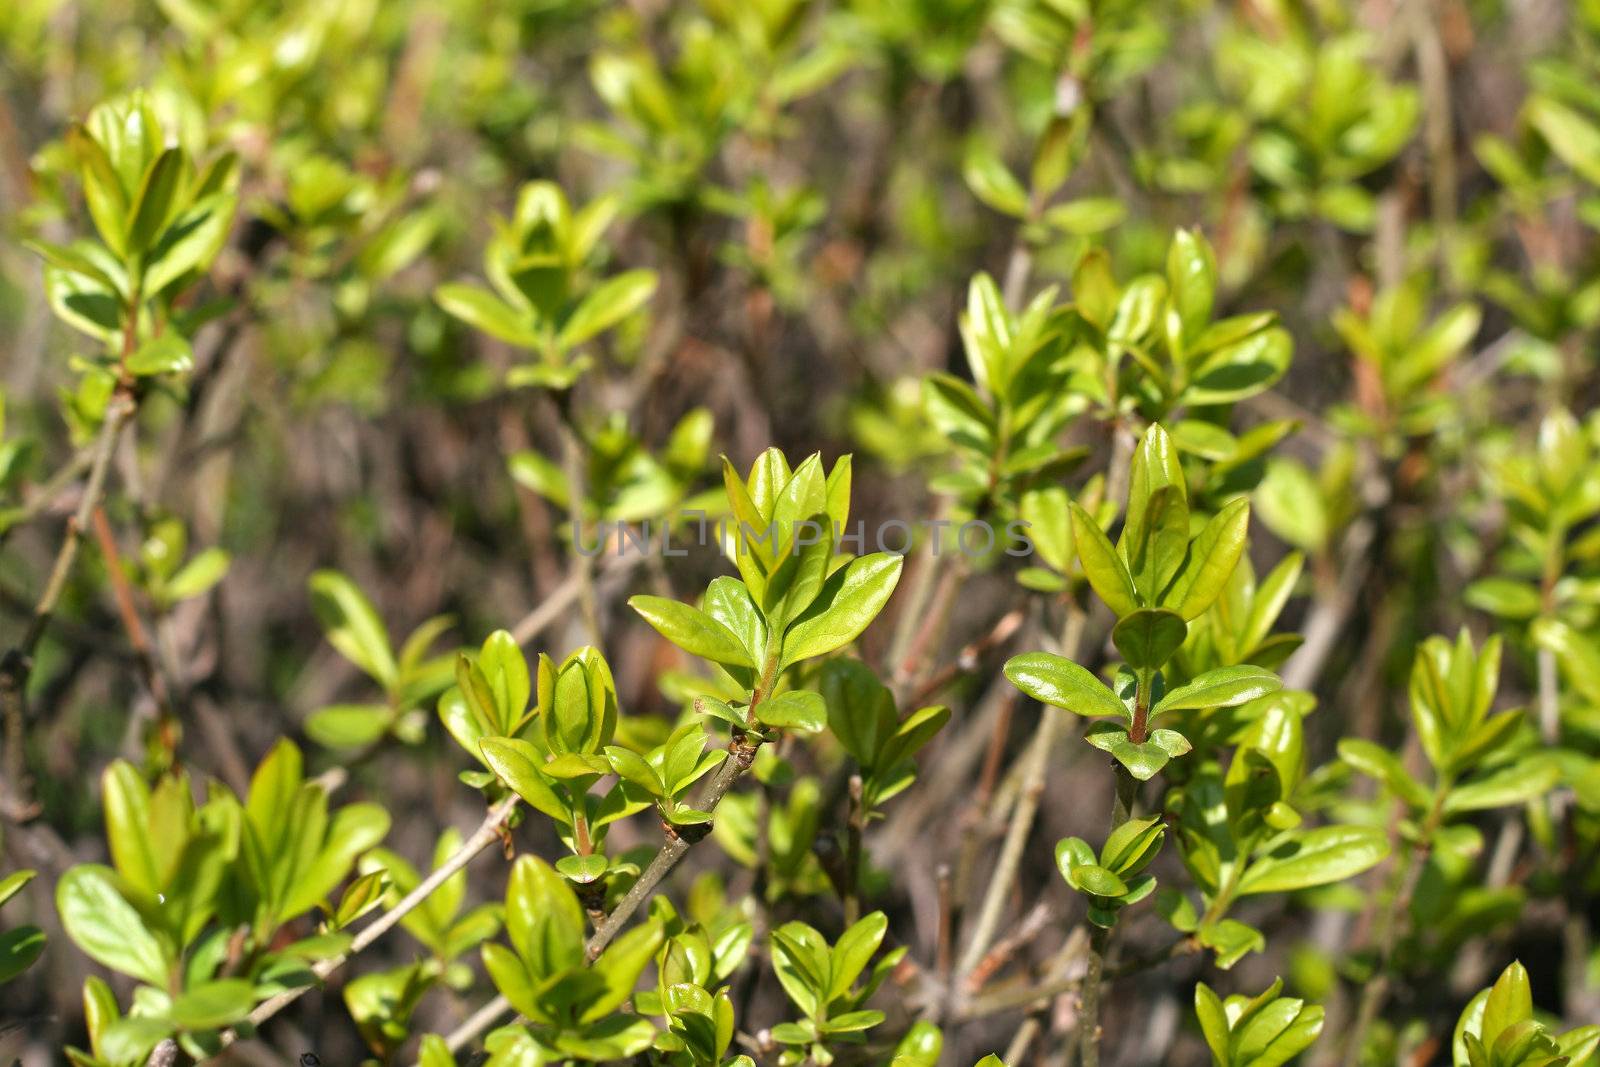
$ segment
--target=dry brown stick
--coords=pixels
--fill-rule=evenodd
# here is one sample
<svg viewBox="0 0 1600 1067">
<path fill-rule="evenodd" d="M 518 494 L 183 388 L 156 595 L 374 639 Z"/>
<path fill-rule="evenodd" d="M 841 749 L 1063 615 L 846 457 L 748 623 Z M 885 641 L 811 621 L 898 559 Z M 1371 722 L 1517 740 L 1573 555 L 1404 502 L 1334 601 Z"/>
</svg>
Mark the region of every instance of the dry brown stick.
<svg viewBox="0 0 1600 1067">
<path fill-rule="evenodd" d="M 927 607 L 942 566 L 949 560 L 937 551 L 936 541 L 949 507 L 948 499 L 941 499 L 937 515 L 930 533 L 917 548 L 907 566 L 907 581 L 901 609 L 884 663 L 891 682 L 897 677 L 920 628 L 926 623 Z"/>
<path fill-rule="evenodd" d="M 1451 248 L 1457 213 L 1457 175 L 1451 102 L 1449 63 L 1429 0 L 1410 0 L 1407 12 L 1424 103 L 1424 136 L 1429 164 L 1429 200 L 1436 232 L 1435 238 L 1441 271 L 1447 281 L 1452 280 L 1454 258 Z"/>
<path fill-rule="evenodd" d="M 968 996 L 976 996 L 1015 956 L 1020 949 L 1038 936 L 1054 917 L 1054 912 L 1048 902 L 1040 901 L 1024 918 L 1013 931 L 998 940 L 966 977 L 961 993 Z"/>
<path fill-rule="evenodd" d="M 575 572 L 564 580 L 533 609 L 513 626 L 511 633 L 519 645 L 527 645 L 548 627 L 566 614 L 579 597 L 581 582 Z M 598 580 L 603 585 L 620 580 L 633 571 L 646 557 L 648 549 L 635 554 L 615 556 L 602 570 Z"/>
<path fill-rule="evenodd" d="M 907 707 L 916 707 L 947 686 L 962 674 L 976 670 L 980 664 L 981 658 L 994 648 L 1005 644 L 1021 625 L 1024 619 L 1024 612 L 1018 608 L 1004 614 L 987 633 L 960 649 L 950 663 L 921 681 L 917 688 L 905 701 Z"/>
<path fill-rule="evenodd" d="M 931 600 L 913 636 L 903 659 L 892 661 L 893 673 L 889 683 L 897 704 L 905 702 L 912 687 L 918 685 L 932 654 L 936 651 L 951 616 L 957 593 L 966 574 L 966 565 L 958 558 L 942 570 Z"/>
<path fill-rule="evenodd" d="M 1344 560 L 1335 583 L 1319 597 L 1304 628 L 1305 641 L 1285 665 L 1282 675 L 1286 689 L 1309 689 L 1315 684 L 1351 613 L 1371 568 L 1370 550 L 1375 534 L 1375 524 L 1368 515 L 1353 522 L 1342 541 L 1340 553 Z"/>
</svg>

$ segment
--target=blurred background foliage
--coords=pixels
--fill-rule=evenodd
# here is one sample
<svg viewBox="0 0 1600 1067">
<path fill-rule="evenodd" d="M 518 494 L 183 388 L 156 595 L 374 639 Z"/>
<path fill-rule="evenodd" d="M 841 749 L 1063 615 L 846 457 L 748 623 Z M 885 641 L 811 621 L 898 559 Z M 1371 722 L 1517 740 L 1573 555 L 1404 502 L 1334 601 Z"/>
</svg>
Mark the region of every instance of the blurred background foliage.
<svg viewBox="0 0 1600 1067">
<path fill-rule="evenodd" d="M 689 596 L 717 567 L 710 549 L 673 563 L 611 555 L 576 568 L 603 591 L 598 618 L 576 609 L 566 515 L 631 522 L 705 504 L 723 451 L 742 469 L 765 447 L 854 454 L 856 513 L 868 522 L 982 513 L 993 501 L 926 398 L 929 374 L 970 378 L 959 321 L 972 273 L 988 270 L 1013 311 L 1047 284 L 1085 300 L 1086 286 L 1163 271 L 1174 228 L 1198 227 L 1215 251 L 1217 315 L 1271 311 L 1286 334 L 1272 389 L 1243 398 L 1232 431 L 1191 429 L 1194 454 L 1236 465 L 1255 505 L 1259 573 L 1295 548 L 1307 561 L 1285 617 L 1316 654 L 1291 662 L 1285 681 L 1323 700 L 1306 742 L 1325 761 L 1341 736 L 1394 745 L 1404 734 L 1411 649 L 1430 633 L 1504 630 L 1507 702 L 1535 705 L 1541 669 L 1567 679 L 1566 731 L 1600 741 L 1600 542 L 1589 523 L 1600 503 L 1570 493 L 1596 463 L 1600 266 L 1600 4 L 1592 0 L 741 0 L 7 0 L 0 12 L 0 606 L 22 626 L 55 544 L 54 524 L 23 521 L 71 510 L 42 491 L 90 436 L 107 399 L 92 367 L 96 338 L 56 320 L 75 306 L 23 242 L 65 243 L 86 228 L 69 127 L 103 100 L 136 99 L 192 160 L 237 155 L 237 214 L 207 278 L 162 308 L 193 337 L 192 375 L 157 385 L 141 404 L 142 434 L 112 461 L 125 489 L 107 507 L 128 558 L 115 565 L 91 547 L 38 654 L 26 770 L 55 848 L 80 861 L 102 857 L 94 776 L 120 754 L 153 771 L 196 758 L 236 788 L 282 734 L 312 743 L 307 767 L 381 796 L 394 820 L 387 846 L 423 869 L 441 833 L 479 817 L 430 707 L 450 676 L 429 656 L 520 618 L 557 657 L 603 632 L 621 701 L 653 744 L 672 727 L 674 654 L 619 609 L 621 586 Z M 1404 1006 L 1448 1016 L 1519 951 L 1545 1004 L 1575 1022 L 1600 1018 L 1593 815 L 1584 832 L 1545 826 L 1546 848 L 1569 851 L 1571 886 L 1527 885 L 1518 841 L 1493 840 L 1474 917 L 1404 946 L 1401 966 L 1446 977 Z M 939 863 L 966 840 L 971 759 L 944 751 L 926 794 L 879 833 L 920 949 L 935 945 Z M 1273 945 L 1250 989 L 1283 972 L 1306 997 L 1336 998 L 1361 927 L 1358 882 Z M 37 1064 L 79 1028 L 83 960 L 59 953 L 6 994 L 0 1045 Z M 340 571 L 371 600 L 405 662 L 370 678 L 324 639 L 306 584 L 319 569 Z M 773 775 L 772 898 L 804 899 L 827 884 L 811 850 L 815 781 Z M 195 721 L 175 724 L 131 681 L 134 656 L 103 575 L 125 564 Z M 935 661 L 982 637 L 1018 595 L 1005 560 L 963 574 Z M 1040 817 L 1055 837 L 1100 825 L 1073 800 L 1101 771 L 1080 760 L 1048 775 Z M 1119 1063 L 1200 1062 L 1200 1034 L 1112 1009 L 1107 1026 L 1151 1027 Z M 1101 469 L 1119 417 L 1158 418 L 1175 399 L 1156 392 L 1064 431 Z M 507 320 L 498 247 L 542 254 L 528 318 Z M 356 1061 L 354 1029 L 308 1012 L 299 1025 L 327 1064 Z M 1043 849 L 1023 871 L 1024 892 L 1067 897 Z M 961 1063 L 994 1045 L 993 1020 L 946 1042 Z M 1419 891 L 1436 904 L 1464 873 L 1443 863 Z M 730 804 L 727 853 L 753 864 L 738 813 Z M 979 702 L 982 672 L 956 678 L 951 704 Z M 443 998 L 420 1008 L 441 1026 L 468 1005 Z M 1110 401 L 1073 384 L 1068 414 Z M 1434 1063 L 1400 1023 L 1384 1039 Z M 695 891 L 715 899 L 726 863 Z M 903 593 L 888 624 L 920 604 Z"/>
</svg>

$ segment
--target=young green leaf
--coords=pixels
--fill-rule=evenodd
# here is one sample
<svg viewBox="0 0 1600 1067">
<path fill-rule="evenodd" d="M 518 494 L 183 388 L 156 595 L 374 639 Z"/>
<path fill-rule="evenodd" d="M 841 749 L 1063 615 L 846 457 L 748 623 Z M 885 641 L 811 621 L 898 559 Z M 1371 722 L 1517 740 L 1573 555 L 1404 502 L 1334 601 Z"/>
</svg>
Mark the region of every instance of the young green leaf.
<svg viewBox="0 0 1600 1067">
<path fill-rule="evenodd" d="M 724 625 L 700 610 L 682 602 L 654 596 L 636 595 L 628 601 L 629 605 L 665 638 L 692 654 L 719 663 L 753 668 L 757 665 L 742 641 Z"/>
<path fill-rule="evenodd" d="M 881 552 L 856 558 L 830 576 L 813 602 L 788 629 L 784 636 L 780 668 L 833 651 L 851 642 L 865 630 L 886 604 L 898 581 L 903 563 L 902 556 Z"/>
<path fill-rule="evenodd" d="M 1187 564 L 1160 602 L 1175 609 L 1186 621 L 1191 621 L 1205 612 L 1223 591 L 1246 547 L 1250 504 L 1244 500 L 1235 500 L 1215 514 L 1191 544 Z"/>
<path fill-rule="evenodd" d="M 1240 879 L 1238 890 L 1240 896 L 1271 892 L 1286 892 L 1343 880 L 1368 869 L 1380 862 L 1390 852 L 1386 834 L 1378 828 L 1354 826 L 1328 826 L 1290 835 L 1288 839 L 1251 863 Z"/>
<path fill-rule="evenodd" d="M 1096 593 L 1118 617 L 1137 611 L 1140 605 L 1131 575 L 1120 557 L 1093 517 L 1074 501 L 1069 505 L 1072 521 L 1073 536 L 1085 575 Z"/>
<path fill-rule="evenodd" d="M 1128 718 L 1128 709 L 1117 696 L 1087 669 L 1060 656 L 1051 653 L 1035 652 L 1022 654 L 1009 659 L 1004 668 L 1005 675 L 1018 689 L 1042 703 L 1065 709 L 1086 717 L 1105 717 Z"/>
<path fill-rule="evenodd" d="M 1112 631 L 1113 643 L 1130 666 L 1136 670 L 1153 670 L 1161 668 L 1182 645 L 1187 634 L 1187 627 L 1183 619 L 1171 610 L 1146 608 L 1133 611 L 1121 618 Z"/>
<path fill-rule="evenodd" d="M 1252 665 L 1239 665 L 1219 668 L 1204 673 L 1185 685 L 1168 691 L 1152 709 L 1154 713 L 1193 709 L 1206 709 L 1236 706 L 1281 689 L 1282 681 L 1274 673 Z"/>
</svg>

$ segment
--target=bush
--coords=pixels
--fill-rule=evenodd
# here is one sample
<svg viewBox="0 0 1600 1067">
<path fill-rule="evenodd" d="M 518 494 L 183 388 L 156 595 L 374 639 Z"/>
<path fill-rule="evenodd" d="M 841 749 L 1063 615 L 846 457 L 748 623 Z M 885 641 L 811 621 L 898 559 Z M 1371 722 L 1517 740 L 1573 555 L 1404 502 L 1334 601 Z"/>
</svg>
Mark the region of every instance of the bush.
<svg viewBox="0 0 1600 1067">
<path fill-rule="evenodd" d="M 1600 8 L 1578 5 L 1129 2 L 1114 0 L 315 2 L 13 0 L 0 20 L 0 387 L 0 748 L 1 1062 L 112 1067 L 200 1062 L 452 1065 L 624 1061 L 682 1067 L 971 1064 L 1583 1066 L 1600 1051 L 1600 442 L 1595 351 L 1600 339 Z"/>
</svg>

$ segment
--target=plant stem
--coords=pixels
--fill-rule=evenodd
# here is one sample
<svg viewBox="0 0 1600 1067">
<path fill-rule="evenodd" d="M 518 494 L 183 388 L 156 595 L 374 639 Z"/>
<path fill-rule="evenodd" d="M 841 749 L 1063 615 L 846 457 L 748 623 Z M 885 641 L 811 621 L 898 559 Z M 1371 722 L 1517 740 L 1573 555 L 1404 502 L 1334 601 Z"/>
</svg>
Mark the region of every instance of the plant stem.
<svg viewBox="0 0 1600 1067">
<path fill-rule="evenodd" d="M 863 807 L 863 783 L 860 774 L 852 774 L 848 786 L 849 804 L 846 829 L 846 846 L 844 851 L 843 894 L 844 921 L 846 926 L 853 925 L 860 917 L 859 877 L 865 813 Z"/>
<path fill-rule="evenodd" d="M 1106 955 L 1110 944 L 1112 929 L 1096 927 L 1092 935 L 1088 967 L 1085 977 L 1077 1031 L 1079 1054 L 1083 1067 L 1099 1067 L 1100 1024 L 1099 1016 Z M 1116 786 L 1111 818 L 1111 830 L 1115 831 L 1132 817 L 1138 794 L 1138 782 L 1121 762 L 1114 762 Z M 1148 708 L 1149 698 L 1148 679 L 1141 674 L 1136 695 L 1135 730 L 1144 728 L 1140 716 Z"/>
<path fill-rule="evenodd" d="M 1080 1011 L 1077 1023 L 1077 1043 L 1081 1067 L 1099 1067 L 1100 1026 L 1099 1021 L 1101 996 L 1105 967 L 1105 959 L 1109 945 L 1111 930 L 1096 927 L 1091 936 L 1091 946 L 1087 969 L 1083 980 Z"/>
<path fill-rule="evenodd" d="M 170 719 L 174 711 L 171 695 L 171 688 L 161 674 L 148 633 L 139 615 L 130 584 L 124 572 L 120 552 L 103 507 L 96 507 L 93 513 L 93 524 L 97 542 L 104 557 L 118 612 L 129 639 L 141 678 L 157 707 L 158 715 Z"/>
<path fill-rule="evenodd" d="M 9 524 L 0 534 L 0 545 L 13 533 L 44 513 L 69 486 L 90 469 L 95 452 L 94 444 L 90 444 L 74 453 L 71 459 L 54 473 L 36 490 L 14 515 Z"/>
<path fill-rule="evenodd" d="M 311 968 L 313 975 L 321 982 L 391 929 L 480 853 L 500 838 L 501 826 L 520 803 L 520 797 L 512 794 L 491 808 L 480 825 L 445 862 L 420 883 L 393 908 L 385 912 L 356 934 L 346 952 L 317 963 Z M 258 1005 L 247 1017 L 251 1026 L 258 1027 L 315 986 L 308 985 L 280 993 Z M 236 1031 L 226 1030 L 220 1036 L 222 1048 L 238 1040 Z M 168 1039 L 153 1051 L 149 1062 L 153 1064 Z"/>
<path fill-rule="evenodd" d="M 1437 785 L 1434 801 L 1419 832 L 1419 843 L 1410 856 L 1398 887 L 1385 912 L 1376 967 L 1373 978 L 1364 986 L 1343 1058 L 1346 1067 L 1357 1067 L 1367 1031 L 1375 1020 L 1386 999 L 1390 982 L 1390 966 L 1394 951 L 1408 923 L 1409 909 L 1429 857 L 1434 837 L 1442 823 L 1445 801 L 1450 788 L 1450 782 L 1442 780 Z"/>
<path fill-rule="evenodd" d="M 586 944 L 587 957 L 592 961 L 599 956 L 682 857 L 687 853 L 694 842 L 685 836 L 668 837 L 648 866 L 613 910 L 599 922 Z M 699 810 L 713 812 L 734 784 L 753 762 L 758 745 L 737 736 L 729 746 L 730 756 L 719 767 L 695 805 Z M 447 1048 L 453 1052 L 460 1050 L 512 1010 L 510 1003 L 503 995 L 498 995 L 472 1015 L 446 1037 Z M 765 689 L 769 689 L 773 680 L 764 676 L 755 693 L 757 697 Z"/>
<path fill-rule="evenodd" d="M 678 836 L 667 840 L 649 865 L 618 904 L 607 916 L 587 942 L 587 954 L 591 960 L 597 957 L 626 924 L 633 914 L 649 897 L 656 886 L 671 870 L 694 843 L 688 837 Z M 713 812 L 731 787 L 753 762 L 757 745 L 736 741 L 730 748 L 731 756 L 720 765 L 704 794 L 695 804 L 699 810 Z"/>
<path fill-rule="evenodd" d="M 27 806 L 24 800 L 26 765 L 23 748 L 26 730 L 26 692 L 36 652 L 70 576 L 82 538 L 103 493 L 110 461 L 125 426 L 130 422 L 137 406 L 131 392 L 119 387 L 109 403 L 90 457 L 88 478 L 75 515 L 70 518 L 48 578 L 21 641 L 0 657 L 0 708 L 3 712 L 6 741 L 5 777 L 11 788 L 17 791 L 18 810 Z"/>
<path fill-rule="evenodd" d="M 595 591 L 593 558 L 581 548 L 584 526 L 584 506 L 587 490 L 585 473 L 583 444 L 570 409 L 571 399 L 569 394 L 562 394 L 557 403 L 561 418 L 558 423 L 564 475 L 567 484 L 569 525 L 573 543 L 571 561 L 577 584 L 577 596 L 585 626 L 592 644 L 599 648 L 603 641 L 598 603 Z"/>
</svg>

